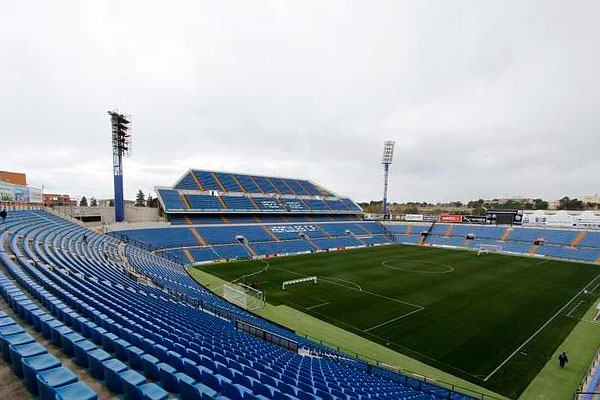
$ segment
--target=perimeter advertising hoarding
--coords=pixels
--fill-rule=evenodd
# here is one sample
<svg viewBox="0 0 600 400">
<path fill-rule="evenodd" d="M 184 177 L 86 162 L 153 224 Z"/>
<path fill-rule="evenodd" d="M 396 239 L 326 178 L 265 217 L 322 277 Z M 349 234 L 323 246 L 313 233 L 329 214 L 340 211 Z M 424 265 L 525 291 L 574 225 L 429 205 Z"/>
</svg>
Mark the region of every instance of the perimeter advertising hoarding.
<svg viewBox="0 0 600 400">
<path fill-rule="evenodd" d="M 42 194 L 41 189 L 37 188 L 15 185 L 8 183 L 4 182 L 0 182 L 0 201 L 9 202 L 25 202 L 42 203 Z"/>
<path fill-rule="evenodd" d="M 466 224 L 486 224 L 487 220 L 486 216 L 471 216 L 465 215 L 462 222 Z"/>
<path fill-rule="evenodd" d="M 0 182 L 0 201 L 14 201 L 14 190 L 12 185 L 7 184 Z"/>
<path fill-rule="evenodd" d="M 442 214 L 444 215 L 440 215 L 439 220 L 440 222 L 447 223 L 462 223 L 463 221 L 463 215 L 462 215 Z"/>
<path fill-rule="evenodd" d="M 421 222 L 424 220 L 424 216 L 421 214 L 406 214 L 404 218 L 405 221 L 416 222 Z"/>
<path fill-rule="evenodd" d="M 439 216 L 435 214 L 427 214 L 423 215 L 423 221 L 426 222 L 437 222 L 439 218 Z"/>
<path fill-rule="evenodd" d="M 29 191 L 29 202 L 34 203 L 42 203 L 43 199 L 42 192 L 40 188 L 28 187 Z"/>
</svg>

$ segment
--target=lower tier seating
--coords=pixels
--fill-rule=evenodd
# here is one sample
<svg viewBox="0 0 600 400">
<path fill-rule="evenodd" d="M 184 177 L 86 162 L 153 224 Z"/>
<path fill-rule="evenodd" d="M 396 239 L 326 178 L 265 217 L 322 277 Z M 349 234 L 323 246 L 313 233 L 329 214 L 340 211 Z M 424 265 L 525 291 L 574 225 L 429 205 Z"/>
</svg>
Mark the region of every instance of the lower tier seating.
<svg viewBox="0 0 600 400">
<path fill-rule="evenodd" d="M 181 266 L 136 247 L 96 233 L 46 212 L 12 212 L 0 229 L 0 269 L 14 280 L 10 282 L 0 276 L 2 295 L 10 294 L 20 317 L 41 333 L 112 393 L 129 398 L 163 399 L 168 398 L 237 400 L 292 399 L 400 399 L 469 398 L 434 385 L 391 373 L 321 346 L 244 311 L 215 296 L 192 281 Z M 80 382 L 77 376 L 47 356 L 22 353 L 23 376 L 33 373 L 43 398 L 95 398 L 96 394 Z M 306 356 L 283 349 L 237 330 L 233 322 L 238 319 L 298 342 L 300 348 L 330 357 Z M 132 271 L 152 281 L 151 286 L 130 278 Z M 33 343 L 24 335 L 25 342 L 10 342 L 16 346 Z M 7 335 L 18 326 L 0 332 Z M 30 351 L 45 351 L 32 345 Z M 25 365 L 31 357 L 41 357 Z"/>
</svg>

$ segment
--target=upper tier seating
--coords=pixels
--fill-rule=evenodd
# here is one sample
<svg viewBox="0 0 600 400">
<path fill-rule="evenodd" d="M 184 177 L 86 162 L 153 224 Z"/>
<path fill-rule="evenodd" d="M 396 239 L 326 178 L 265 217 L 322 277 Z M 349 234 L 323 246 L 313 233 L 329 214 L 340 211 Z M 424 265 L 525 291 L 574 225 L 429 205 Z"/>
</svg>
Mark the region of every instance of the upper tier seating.
<svg viewBox="0 0 600 400">
<path fill-rule="evenodd" d="M 186 192 L 182 192 L 172 189 L 158 189 L 158 193 L 163 202 L 167 213 L 176 212 L 180 213 L 186 210 L 197 212 L 236 212 L 259 213 L 269 212 L 286 213 L 315 213 L 348 214 L 361 212 L 360 208 L 349 199 L 345 198 L 334 200 L 307 199 L 266 196 L 255 196 L 251 197 L 245 196 L 201 194 Z"/>
<path fill-rule="evenodd" d="M 71 354 L 77 363 L 115 395 L 124 395 L 128 398 L 149 398 L 162 399 L 175 396 L 188 399 L 231 399 L 235 400 L 262 399 L 357 399 L 422 400 L 438 398 L 465 399 L 469 397 L 453 393 L 429 383 L 421 383 L 412 378 L 397 375 L 374 366 L 368 370 L 363 362 L 343 356 L 343 363 L 336 360 L 342 355 L 246 312 L 213 295 L 193 281 L 181 266 L 136 247 L 119 242 L 112 237 L 99 235 L 47 212 L 11 212 L 5 224 L 0 224 L 0 258 L 3 269 L 14 278 L 20 289 L 40 303 L 29 308 L 33 324 L 56 343 L 60 343 L 65 354 Z M 238 331 L 232 322 L 237 318 L 298 342 L 301 348 L 312 349 L 320 354 L 330 353 L 331 357 L 302 356 Z M 64 390 L 59 381 L 45 381 L 42 390 L 54 390 L 71 398 L 96 398 L 82 385 Z M 124 272 L 130 268 L 152 280 L 155 288 L 130 279 Z M 65 387 L 77 380 L 61 369 Z M 40 319 L 51 312 L 52 317 Z M 5 286 L 0 275 L 0 285 Z"/>
<path fill-rule="evenodd" d="M 225 192 L 264 193 L 303 196 L 332 196 L 332 193 L 306 180 L 280 178 L 220 172 L 216 172 L 199 170 L 189 170 L 174 187 L 176 189 L 208 191 L 213 190 Z"/>
<path fill-rule="evenodd" d="M 231 224 L 256 223 L 283 223 L 306 222 L 320 222 L 343 221 L 359 221 L 360 219 L 355 215 L 275 215 L 255 214 L 251 215 L 247 214 L 230 214 L 226 215 L 220 214 L 189 214 L 185 215 L 172 214 L 170 216 L 171 224 L 176 225 Z"/>
</svg>

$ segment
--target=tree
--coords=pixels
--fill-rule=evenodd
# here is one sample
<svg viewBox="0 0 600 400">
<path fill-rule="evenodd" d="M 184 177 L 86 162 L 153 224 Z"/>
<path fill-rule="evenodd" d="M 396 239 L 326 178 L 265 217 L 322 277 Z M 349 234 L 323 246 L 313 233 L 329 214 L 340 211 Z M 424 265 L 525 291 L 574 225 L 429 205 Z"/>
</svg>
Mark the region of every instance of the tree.
<svg viewBox="0 0 600 400">
<path fill-rule="evenodd" d="M 538 198 L 539 199 L 534 199 L 534 203 L 533 205 L 534 209 L 539 210 L 547 210 L 549 205 L 548 202 Z"/>
<path fill-rule="evenodd" d="M 583 201 L 576 199 L 571 199 L 567 196 L 559 200 L 558 210 L 581 210 L 585 207 Z"/>
<path fill-rule="evenodd" d="M 90 202 L 90 206 L 93 207 L 97 207 L 98 205 L 98 203 L 96 199 L 94 198 L 96 197 L 91 197 Z"/>
<path fill-rule="evenodd" d="M 157 198 L 151 196 L 153 195 L 149 194 L 147 199 L 146 202 L 146 206 L 152 208 L 158 208 L 159 206 L 158 196 Z"/>
<path fill-rule="evenodd" d="M 139 190 L 136 196 L 135 206 L 140 207 L 144 207 L 145 205 L 145 196 L 141 189 Z"/>
<path fill-rule="evenodd" d="M 480 205 L 476 205 L 478 206 L 473 207 L 472 212 L 473 215 L 486 215 L 487 212 L 485 208 L 484 208 Z"/>
<path fill-rule="evenodd" d="M 84 195 L 80 200 L 79 206 L 82 207 L 87 207 L 88 205 L 87 199 Z"/>
</svg>

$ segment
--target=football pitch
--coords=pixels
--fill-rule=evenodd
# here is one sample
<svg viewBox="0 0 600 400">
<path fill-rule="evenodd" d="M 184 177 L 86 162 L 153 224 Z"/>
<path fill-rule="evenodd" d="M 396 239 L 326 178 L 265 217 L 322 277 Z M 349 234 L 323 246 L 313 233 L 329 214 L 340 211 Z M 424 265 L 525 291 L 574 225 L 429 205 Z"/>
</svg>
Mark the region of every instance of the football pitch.
<svg viewBox="0 0 600 400">
<path fill-rule="evenodd" d="M 598 297 L 600 284 L 600 267 L 593 265 L 493 254 L 478 255 L 473 252 L 414 246 L 393 245 L 351 250 L 202 266 L 202 270 L 229 281 L 237 280 L 246 274 L 245 281 L 255 283 L 265 292 L 267 302 L 275 305 L 284 304 L 323 320 L 435 367 L 512 398 L 517 397 L 545 364 L 556 349 Z M 289 286 L 282 291 L 282 281 L 317 275 L 318 284 L 304 283 Z"/>
</svg>

